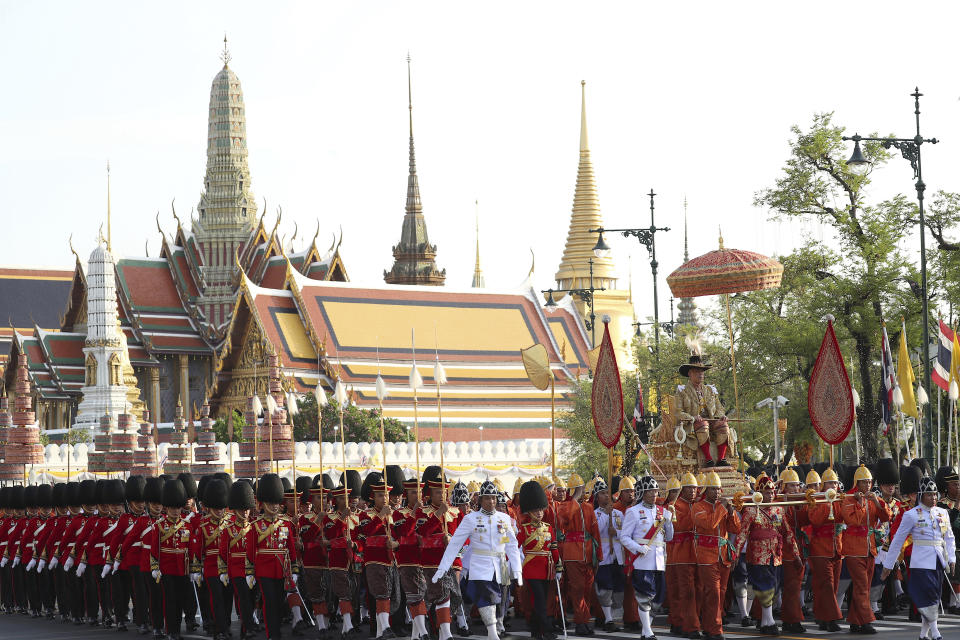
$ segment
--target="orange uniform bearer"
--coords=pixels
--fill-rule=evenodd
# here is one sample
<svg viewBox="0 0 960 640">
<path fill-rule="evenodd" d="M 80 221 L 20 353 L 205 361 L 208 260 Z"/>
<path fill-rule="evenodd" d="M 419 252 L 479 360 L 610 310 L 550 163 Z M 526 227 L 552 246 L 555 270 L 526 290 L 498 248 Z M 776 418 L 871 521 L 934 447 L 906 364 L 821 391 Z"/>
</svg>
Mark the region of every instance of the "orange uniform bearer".
<svg viewBox="0 0 960 640">
<path fill-rule="evenodd" d="M 719 640 L 723 633 L 722 620 L 725 594 L 732 563 L 735 558 L 728 536 L 741 531 L 739 515 L 728 500 L 720 496 L 722 483 L 716 472 L 709 472 L 705 477 L 703 500 L 693 505 L 693 518 L 696 536 L 697 576 L 699 582 L 700 608 L 700 618 L 707 640 Z"/>
<path fill-rule="evenodd" d="M 681 487 L 679 496 L 674 505 L 675 520 L 673 524 L 673 535 L 667 558 L 668 574 L 672 573 L 667 582 L 667 597 L 671 615 L 678 616 L 679 629 L 670 628 L 673 635 L 679 634 L 694 639 L 701 638 L 699 583 L 697 579 L 697 561 L 693 512 L 698 484 L 696 477 L 687 471 L 680 480 Z"/>
</svg>

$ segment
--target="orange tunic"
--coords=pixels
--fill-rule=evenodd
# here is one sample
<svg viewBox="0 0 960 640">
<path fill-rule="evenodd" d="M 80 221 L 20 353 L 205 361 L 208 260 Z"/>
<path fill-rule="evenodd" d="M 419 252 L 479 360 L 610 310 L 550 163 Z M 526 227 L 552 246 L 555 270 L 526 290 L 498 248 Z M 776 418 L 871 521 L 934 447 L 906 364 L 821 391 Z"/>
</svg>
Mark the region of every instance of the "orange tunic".
<svg viewBox="0 0 960 640">
<path fill-rule="evenodd" d="M 832 503 L 821 503 L 809 509 L 808 514 L 812 527 L 812 532 L 810 544 L 810 556 L 830 558 L 843 556 L 843 540 L 842 529 L 843 519 L 840 510 L 840 501 Z M 829 520 L 832 505 L 834 520 Z"/>
<path fill-rule="evenodd" d="M 557 514 L 559 522 L 559 528 L 563 533 L 560 551 L 560 555 L 564 562 L 574 562 L 593 563 L 594 549 L 596 547 L 597 560 L 603 560 L 602 549 L 598 546 L 600 537 L 597 519 L 592 505 L 574 500 L 568 500 L 559 504 Z"/>
<path fill-rule="evenodd" d="M 668 555 L 667 564 L 697 564 L 697 558 L 694 539 L 695 527 L 693 516 L 693 508 L 695 503 L 687 501 L 681 497 L 677 499 L 674 506 L 675 510 L 674 534 L 671 542 L 667 544 Z"/>
<path fill-rule="evenodd" d="M 891 515 L 890 507 L 882 500 L 874 501 L 866 499 L 862 506 L 855 495 L 848 495 L 844 500 L 841 506 L 841 512 L 843 520 L 847 527 L 843 534 L 844 538 L 843 552 L 845 556 L 860 557 L 877 556 L 877 538 L 884 534 L 879 526 L 879 522 L 889 522 Z"/>
<path fill-rule="evenodd" d="M 741 529 L 739 514 L 735 511 L 728 513 L 727 509 L 718 502 L 711 504 L 705 500 L 693 504 L 693 517 L 696 535 L 696 555 L 698 564 L 711 565 L 721 563 L 725 566 L 729 566 L 734 558 L 732 548 L 729 543 L 728 533 L 739 533 Z"/>
</svg>

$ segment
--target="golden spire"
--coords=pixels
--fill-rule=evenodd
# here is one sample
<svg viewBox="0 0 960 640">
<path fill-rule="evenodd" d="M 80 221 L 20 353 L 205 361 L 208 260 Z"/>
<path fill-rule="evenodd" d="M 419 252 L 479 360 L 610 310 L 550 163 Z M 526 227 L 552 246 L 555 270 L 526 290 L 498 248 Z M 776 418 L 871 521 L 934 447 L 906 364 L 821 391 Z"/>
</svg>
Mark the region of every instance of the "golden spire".
<svg viewBox="0 0 960 640">
<path fill-rule="evenodd" d="M 616 282 L 617 278 L 614 263 L 611 257 L 594 257 L 593 248 L 597 241 L 597 235 L 589 231 L 603 226 L 596 183 L 589 149 L 587 129 L 585 95 L 585 81 L 581 81 L 581 123 L 579 147 L 579 158 L 572 214 L 570 220 L 568 233 L 560 265 L 555 275 L 558 287 L 563 289 L 584 287 L 590 285 L 585 276 L 589 271 L 588 261 L 592 259 L 594 263 L 594 286 L 609 289 L 617 289 Z"/>
<path fill-rule="evenodd" d="M 472 288 L 484 288 L 485 284 L 480 265 L 479 234 L 479 209 L 478 200 L 475 200 L 475 222 L 476 244 L 475 271 L 473 275 Z"/>
<path fill-rule="evenodd" d="M 224 43 L 224 47 L 220 57 L 224 64 L 224 68 L 227 68 L 232 58 L 228 48 L 228 42 L 226 33 L 225 32 L 223 43 Z"/>
<path fill-rule="evenodd" d="M 108 251 L 112 251 L 111 234 L 111 214 L 110 181 L 110 164 L 108 159 L 107 164 L 107 236 L 107 247 Z"/>
</svg>

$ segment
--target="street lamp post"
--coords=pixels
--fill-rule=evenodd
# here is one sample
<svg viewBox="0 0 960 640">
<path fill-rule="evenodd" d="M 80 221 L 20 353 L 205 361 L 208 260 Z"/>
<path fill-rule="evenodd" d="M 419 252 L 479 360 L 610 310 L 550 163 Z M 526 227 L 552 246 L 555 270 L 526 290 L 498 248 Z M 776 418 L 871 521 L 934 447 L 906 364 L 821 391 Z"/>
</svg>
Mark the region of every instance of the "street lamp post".
<svg viewBox="0 0 960 640">
<path fill-rule="evenodd" d="M 678 324 L 674 319 L 674 299 L 671 295 L 670 302 L 671 311 L 670 316 L 670 321 L 659 323 L 659 326 L 668 336 L 673 337 L 676 326 Z M 635 329 L 635 335 L 640 338 L 640 327 L 645 326 L 655 325 L 656 322 L 635 322 L 631 324 Z"/>
<path fill-rule="evenodd" d="M 650 263 L 653 280 L 653 293 L 655 340 L 657 355 L 659 355 L 659 337 L 660 327 L 658 307 L 658 286 L 657 282 L 658 264 L 656 257 L 655 236 L 658 231 L 670 231 L 667 227 L 656 227 L 654 217 L 655 211 L 654 200 L 655 194 L 652 188 L 648 194 L 650 201 L 650 226 L 643 228 L 606 229 L 602 227 L 590 230 L 590 232 L 599 234 L 594 250 L 595 255 L 602 257 L 609 254 L 610 248 L 606 243 L 603 236 L 603 232 L 620 233 L 625 237 L 635 236 L 640 243 L 647 248 L 650 258 Z"/>
<path fill-rule="evenodd" d="M 585 321 L 586 328 L 591 332 L 591 347 L 595 347 L 595 323 L 594 300 L 594 292 L 599 291 L 604 291 L 605 288 L 594 286 L 593 271 L 593 259 L 588 259 L 589 269 L 589 287 L 584 288 L 552 289 L 543 290 L 540 292 L 548 295 L 545 306 L 551 309 L 557 307 L 556 302 L 553 296 L 554 293 L 570 293 L 579 297 L 581 301 L 587 304 L 589 308 L 589 319 Z"/>
<path fill-rule="evenodd" d="M 771 405 L 773 412 L 773 431 L 775 474 L 775 480 L 779 479 L 780 453 L 780 447 L 778 421 L 779 417 L 778 412 L 780 407 L 785 407 L 790 401 L 783 396 L 779 395 L 775 398 L 769 397 L 757 403 L 756 408 L 760 409 Z"/>
<path fill-rule="evenodd" d="M 926 186 L 922 179 L 921 146 L 925 143 L 935 144 L 939 141 L 935 138 L 923 138 L 920 132 L 920 114 L 919 99 L 922 95 L 917 87 L 911 95 L 914 99 L 915 111 L 916 135 L 911 138 L 884 137 L 880 138 L 862 137 L 858 134 L 842 137 L 846 141 L 854 141 L 854 148 L 851 156 L 847 163 L 855 172 L 864 173 L 869 169 L 870 161 L 863 155 L 860 145 L 860 141 L 869 141 L 880 142 L 885 149 L 895 148 L 901 152 L 902 157 L 910 163 L 914 173 L 919 213 L 922 314 L 923 316 L 921 357 L 923 365 L 923 385 L 928 397 L 930 393 L 929 322 L 925 236 L 924 192 Z M 928 415 L 923 413 L 922 458 L 925 454 L 932 465 L 934 448 L 931 422 Z"/>
</svg>

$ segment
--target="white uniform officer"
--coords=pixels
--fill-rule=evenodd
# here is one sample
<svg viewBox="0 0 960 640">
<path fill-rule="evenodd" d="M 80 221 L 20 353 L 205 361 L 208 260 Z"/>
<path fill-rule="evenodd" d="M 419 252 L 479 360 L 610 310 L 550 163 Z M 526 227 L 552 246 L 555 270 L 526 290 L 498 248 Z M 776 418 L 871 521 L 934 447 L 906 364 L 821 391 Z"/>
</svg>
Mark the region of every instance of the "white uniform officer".
<svg viewBox="0 0 960 640">
<path fill-rule="evenodd" d="M 656 640 L 651 625 L 651 613 L 652 603 L 663 587 L 663 574 L 666 564 L 665 543 L 673 538 L 672 511 L 655 503 L 660 489 L 655 479 L 646 475 L 640 480 L 641 502 L 627 510 L 619 536 L 620 541 L 627 554 L 625 561 L 632 569 L 631 578 L 638 606 L 643 640 Z"/>
<path fill-rule="evenodd" d="M 613 609 L 622 607 L 624 585 L 623 564 L 623 549 L 619 539 L 619 532 L 623 525 L 624 515 L 620 510 L 614 508 L 607 484 L 602 478 L 595 478 L 593 489 L 593 495 L 595 502 L 595 513 L 597 520 L 603 559 L 599 561 L 595 577 L 595 585 L 598 600 L 605 619 L 604 630 L 608 632 L 620 631 L 614 622 Z"/>
<path fill-rule="evenodd" d="M 935 506 L 938 492 L 934 479 L 926 477 L 921 480 L 917 506 L 905 512 L 884 561 L 884 570 L 881 577 L 885 580 L 896 563 L 907 535 L 912 537 L 912 546 L 908 592 L 922 619 L 920 637 L 925 638 L 929 634 L 930 640 L 940 640 L 941 635 L 937 626 L 938 610 L 945 568 L 949 567 L 950 574 L 954 570 L 956 559 L 955 541 L 946 510 Z"/>
<path fill-rule="evenodd" d="M 432 581 L 436 583 L 446 574 L 460 550 L 469 540 L 469 548 L 467 594 L 476 606 L 487 629 L 489 640 L 498 640 L 496 606 L 501 600 L 501 584 L 508 584 L 512 578 L 522 585 L 521 575 L 523 559 L 509 515 L 496 510 L 496 503 L 499 492 L 493 483 L 485 481 L 480 489 L 480 510 L 466 514 L 449 542 Z"/>
</svg>

